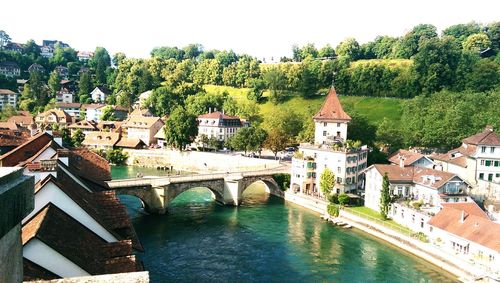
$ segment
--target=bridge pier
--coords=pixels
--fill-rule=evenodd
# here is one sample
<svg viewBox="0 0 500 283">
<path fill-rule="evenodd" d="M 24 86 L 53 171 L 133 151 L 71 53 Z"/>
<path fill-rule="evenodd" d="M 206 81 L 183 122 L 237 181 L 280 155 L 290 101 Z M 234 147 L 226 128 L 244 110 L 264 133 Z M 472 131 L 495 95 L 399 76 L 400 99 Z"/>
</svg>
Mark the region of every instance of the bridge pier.
<svg viewBox="0 0 500 283">
<path fill-rule="evenodd" d="M 242 196 L 242 192 L 245 188 L 243 186 L 242 177 L 228 177 L 224 178 L 224 187 L 223 194 L 224 204 L 227 205 L 231 205 L 238 206 L 241 202 Z"/>
</svg>

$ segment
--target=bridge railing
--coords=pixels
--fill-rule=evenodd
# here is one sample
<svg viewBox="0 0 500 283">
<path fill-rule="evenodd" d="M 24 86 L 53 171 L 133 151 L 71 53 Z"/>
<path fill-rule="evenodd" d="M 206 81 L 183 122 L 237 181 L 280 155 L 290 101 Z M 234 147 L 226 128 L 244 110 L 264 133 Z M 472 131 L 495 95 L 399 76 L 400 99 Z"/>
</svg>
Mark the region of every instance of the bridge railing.
<svg viewBox="0 0 500 283">
<path fill-rule="evenodd" d="M 267 169 L 255 171 L 235 172 L 220 173 L 202 174 L 191 175 L 175 176 L 162 177 L 148 178 L 134 178 L 128 179 L 114 180 L 107 182 L 110 188 L 136 187 L 143 186 L 151 186 L 156 187 L 165 185 L 169 183 L 177 183 L 223 179 L 227 177 L 254 177 L 266 175 L 272 175 L 278 173 L 288 172 L 287 168 L 273 168 L 271 169 Z"/>
</svg>

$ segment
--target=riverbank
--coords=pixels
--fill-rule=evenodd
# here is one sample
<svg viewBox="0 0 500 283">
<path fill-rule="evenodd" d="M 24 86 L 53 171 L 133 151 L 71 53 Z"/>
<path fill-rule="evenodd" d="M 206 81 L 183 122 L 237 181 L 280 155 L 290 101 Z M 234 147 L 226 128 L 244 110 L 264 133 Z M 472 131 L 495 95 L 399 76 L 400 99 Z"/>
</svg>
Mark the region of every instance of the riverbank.
<svg viewBox="0 0 500 283">
<path fill-rule="evenodd" d="M 344 210 L 340 210 L 340 219 L 353 227 L 371 235 L 412 254 L 434 265 L 442 270 L 455 276 L 462 282 L 469 282 L 477 280 L 475 274 L 478 274 L 478 270 L 473 269 L 466 263 L 461 262 L 455 258 L 435 248 L 431 248 L 426 244 L 417 240 L 380 225 L 358 216 L 352 214 Z M 309 196 L 285 192 L 284 200 L 291 202 L 318 213 L 322 215 L 327 214 L 327 202 L 323 200 L 317 199 Z"/>
</svg>

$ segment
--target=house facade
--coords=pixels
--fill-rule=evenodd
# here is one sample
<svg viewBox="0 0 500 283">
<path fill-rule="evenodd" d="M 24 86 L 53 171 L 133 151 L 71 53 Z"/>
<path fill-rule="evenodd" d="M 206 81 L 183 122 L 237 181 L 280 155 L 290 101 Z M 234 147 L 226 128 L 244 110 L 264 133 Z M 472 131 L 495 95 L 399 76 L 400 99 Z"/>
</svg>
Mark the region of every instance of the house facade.
<svg viewBox="0 0 500 283">
<path fill-rule="evenodd" d="M 94 89 L 90 94 L 90 95 L 92 99 L 95 103 L 104 103 L 106 102 L 106 98 L 111 94 L 111 91 L 107 88 L 103 86 L 99 86 L 95 88 Z"/>
<path fill-rule="evenodd" d="M 329 93 L 319 112 L 313 118 L 315 125 L 315 137 L 314 144 L 301 144 L 298 151 L 292 159 L 291 188 L 293 191 L 316 196 L 322 196 L 319 183 L 321 174 L 323 174 L 326 167 L 335 174 L 336 185 L 333 192 L 338 193 L 351 192 L 361 187 L 364 181 L 362 170 L 366 168 L 367 164 L 368 150 L 367 146 L 358 145 L 347 141 L 347 130 L 348 124 L 351 119 L 349 115 L 343 110 L 334 88 L 331 88 Z"/>
<path fill-rule="evenodd" d="M 56 102 L 59 103 L 73 103 L 74 99 L 74 93 L 71 91 L 67 89 L 62 89 L 56 93 Z"/>
<path fill-rule="evenodd" d="M 149 146 L 157 142 L 155 136 L 165 123 L 158 117 L 152 117 L 130 116 L 127 120 L 122 127 L 126 129 L 127 138 L 136 138 L 141 140 L 145 145 Z"/>
<path fill-rule="evenodd" d="M 42 65 L 38 64 L 34 63 L 36 64 L 33 64 L 28 67 L 28 71 L 29 73 L 36 72 L 43 73 L 45 72 L 45 68 Z"/>
<path fill-rule="evenodd" d="M 0 65 L 0 74 L 1 74 L 7 77 L 12 78 L 19 77 L 21 72 L 20 68 L 17 63 L 13 62 L 7 62 L 9 61 L 5 62 L 1 62 Z"/>
<path fill-rule="evenodd" d="M 19 97 L 19 93 L 17 93 L 7 89 L 0 89 L 0 109 L 2 110 L 8 106 L 9 106 L 15 109 L 17 108 L 18 101 Z"/>
<path fill-rule="evenodd" d="M 388 157 L 388 161 L 392 164 L 399 165 L 403 162 L 403 166 L 414 166 L 434 169 L 435 164 L 431 159 L 420 153 L 413 150 L 400 149 Z"/>
<path fill-rule="evenodd" d="M 217 111 L 213 112 L 209 111 L 209 113 L 198 116 L 198 140 L 202 135 L 206 135 L 209 138 L 215 138 L 219 141 L 226 141 L 230 138 L 235 135 L 238 130 L 245 126 L 241 119 L 236 116 L 232 116 L 224 114 L 224 112 Z"/>
<path fill-rule="evenodd" d="M 57 125 L 61 127 L 65 127 L 69 125 L 73 122 L 73 118 L 66 112 L 64 110 L 56 109 L 53 109 L 49 110 L 39 114 L 35 117 L 35 121 L 39 128 L 44 128 L 49 127 L 53 125 Z"/>
<path fill-rule="evenodd" d="M 483 132 L 464 139 L 461 146 L 444 154 L 436 154 L 431 156 L 435 163 L 440 166 L 444 171 L 454 173 L 465 179 L 474 186 L 472 193 L 480 199 L 487 197 L 500 200 L 500 138 L 494 130 L 492 126 L 487 126 Z"/>
</svg>

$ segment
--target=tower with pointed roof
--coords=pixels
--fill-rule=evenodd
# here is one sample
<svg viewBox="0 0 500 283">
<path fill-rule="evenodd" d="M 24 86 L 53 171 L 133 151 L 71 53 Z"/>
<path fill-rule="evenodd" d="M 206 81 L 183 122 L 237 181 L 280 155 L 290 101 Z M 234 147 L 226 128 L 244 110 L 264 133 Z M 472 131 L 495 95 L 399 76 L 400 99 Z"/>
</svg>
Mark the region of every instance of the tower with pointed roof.
<svg viewBox="0 0 500 283">
<path fill-rule="evenodd" d="M 314 140 L 316 145 L 329 144 L 338 141 L 343 142 L 347 140 L 347 133 L 348 123 L 350 122 L 351 118 L 343 109 L 336 92 L 335 88 L 332 87 L 329 92 L 327 97 L 321 108 L 313 118 L 315 125 L 315 138 Z"/>
</svg>

